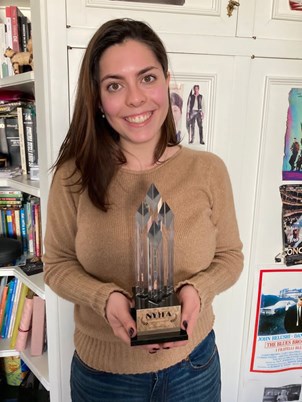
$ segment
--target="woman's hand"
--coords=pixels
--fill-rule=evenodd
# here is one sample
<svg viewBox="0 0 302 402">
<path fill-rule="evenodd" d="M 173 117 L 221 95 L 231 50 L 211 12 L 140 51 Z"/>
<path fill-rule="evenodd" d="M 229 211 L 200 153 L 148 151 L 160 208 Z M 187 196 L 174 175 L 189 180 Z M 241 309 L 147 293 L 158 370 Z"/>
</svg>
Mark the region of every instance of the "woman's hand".
<svg viewBox="0 0 302 402">
<path fill-rule="evenodd" d="M 106 309 L 106 317 L 115 335 L 127 344 L 130 345 L 130 338 L 136 336 L 136 324 L 130 313 L 130 309 L 132 306 L 132 302 L 120 292 L 113 292 L 108 299 Z M 200 310 L 200 299 L 198 293 L 192 285 L 185 285 L 178 291 L 178 298 L 181 304 L 181 328 L 187 331 L 188 337 L 192 335 Z M 177 342 L 168 342 L 161 344 L 154 344 L 139 346 L 138 347 L 146 350 L 150 353 L 154 353 L 161 349 L 169 349 L 186 345 L 188 341 L 179 341 Z"/>
<path fill-rule="evenodd" d="M 178 291 L 178 298 L 180 302 L 182 307 L 181 312 L 181 328 L 187 331 L 188 337 L 189 339 L 192 334 L 199 314 L 200 308 L 200 299 L 198 293 L 195 288 L 191 285 L 185 285 Z M 183 346 L 187 344 L 187 341 L 179 341 L 177 342 L 166 342 L 160 346 L 164 349 L 170 349 L 170 348 Z"/>
<path fill-rule="evenodd" d="M 115 336 L 119 337 L 123 341 L 129 345 L 130 345 L 130 338 L 136 335 L 136 325 L 130 313 L 130 308 L 132 307 L 131 302 L 126 296 L 119 292 L 112 292 L 109 297 L 106 306 L 106 316 Z"/>
<path fill-rule="evenodd" d="M 106 316 L 115 336 L 116 336 L 130 346 L 130 339 L 137 335 L 136 328 L 136 324 L 131 315 L 130 312 L 133 302 L 129 300 L 126 296 L 119 292 L 113 292 L 109 297 L 107 302 L 106 309 Z M 139 346 L 137 346 L 144 349 L 152 353 L 154 353 L 161 348 L 158 344 Z"/>
</svg>

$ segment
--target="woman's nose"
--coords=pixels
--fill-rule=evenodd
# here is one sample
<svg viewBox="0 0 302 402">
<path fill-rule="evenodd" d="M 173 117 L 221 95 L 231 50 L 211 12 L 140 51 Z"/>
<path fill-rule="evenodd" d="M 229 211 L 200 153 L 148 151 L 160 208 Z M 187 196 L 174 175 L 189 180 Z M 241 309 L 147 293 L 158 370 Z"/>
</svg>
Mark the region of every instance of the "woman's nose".
<svg viewBox="0 0 302 402">
<path fill-rule="evenodd" d="M 142 88 L 141 88 L 137 85 L 133 85 L 128 87 L 127 97 L 127 101 L 128 105 L 136 107 L 140 106 L 145 102 L 146 98 L 146 96 Z"/>
</svg>

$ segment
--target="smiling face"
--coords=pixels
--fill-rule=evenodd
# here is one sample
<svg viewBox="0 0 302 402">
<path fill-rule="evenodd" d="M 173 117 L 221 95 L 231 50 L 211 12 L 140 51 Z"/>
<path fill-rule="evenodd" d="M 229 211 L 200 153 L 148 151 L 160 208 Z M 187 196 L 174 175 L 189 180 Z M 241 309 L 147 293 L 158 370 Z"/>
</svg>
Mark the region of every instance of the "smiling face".
<svg viewBox="0 0 302 402">
<path fill-rule="evenodd" d="M 167 115 L 169 106 L 169 96 L 168 92 L 169 82 L 169 77 L 165 77 L 162 67 L 152 51 L 142 43 L 131 39 L 119 44 L 109 47 L 102 55 L 99 63 L 100 85 L 100 95 L 101 107 L 109 124 L 119 133 L 121 146 L 126 150 L 133 153 L 137 147 L 148 146 L 153 154 L 161 134 L 161 127 Z"/>
</svg>

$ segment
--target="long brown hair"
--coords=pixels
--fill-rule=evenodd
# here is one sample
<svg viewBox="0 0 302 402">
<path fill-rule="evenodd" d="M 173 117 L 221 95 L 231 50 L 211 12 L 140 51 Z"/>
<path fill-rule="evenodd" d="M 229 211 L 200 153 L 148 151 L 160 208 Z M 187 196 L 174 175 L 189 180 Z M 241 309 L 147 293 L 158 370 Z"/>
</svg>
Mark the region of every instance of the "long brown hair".
<svg viewBox="0 0 302 402">
<path fill-rule="evenodd" d="M 75 172 L 80 171 L 80 179 L 76 184 L 80 184 L 80 191 L 87 189 L 89 197 L 94 205 L 103 211 L 107 211 L 109 204 L 107 197 L 108 187 L 119 166 L 126 163 L 126 159 L 119 145 L 119 135 L 102 116 L 100 108 L 99 81 L 99 62 L 105 50 L 113 45 L 121 43 L 127 39 L 131 39 L 141 42 L 150 48 L 161 65 L 166 79 L 168 74 L 168 60 L 166 51 L 162 42 L 155 32 L 145 23 L 129 19 L 116 19 L 104 23 L 96 32 L 89 43 L 84 56 L 79 76 L 74 110 L 72 120 L 68 131 L 52 169 L 57 170 L 62 164 L 73 158 L 75 162 Z M 161 136 L 154 153 L 154 162 L 158 161 L 164 152 L 167 146 L 177 145 L 175 125 L 170 105 L 165 121 L 162 126 Z"/>
</svg>

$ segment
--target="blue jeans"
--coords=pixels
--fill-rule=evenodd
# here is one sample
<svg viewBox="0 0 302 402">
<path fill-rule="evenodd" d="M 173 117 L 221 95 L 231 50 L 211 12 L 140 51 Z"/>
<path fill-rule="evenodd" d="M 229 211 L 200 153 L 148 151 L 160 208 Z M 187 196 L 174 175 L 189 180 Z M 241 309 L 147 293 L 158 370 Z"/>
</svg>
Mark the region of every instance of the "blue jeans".
<svg viewBox="0 0 302 402">
<path fill-rule="evenodd" d="M 126 374 L 121 375 L 98 371 L 89 367 L 81 361 L 76 352 L 73 358 L 71 368 L 71 396 L 73 402 L 190 402 L 221 402 L 221 387 L 220 364 L 219 357 L 215 341 L 215 335 L 213 330 L 192 352 L 188 358 L 177 364 L 166 369 L 156 372 L 130 375 Z"/>
</svg>

